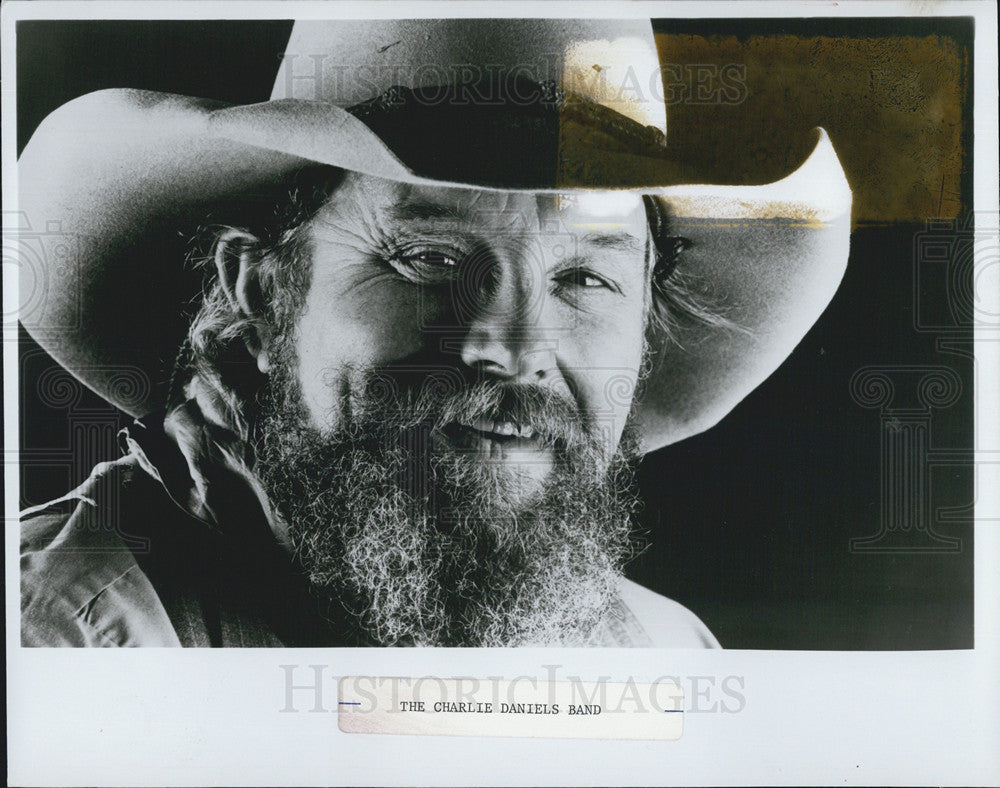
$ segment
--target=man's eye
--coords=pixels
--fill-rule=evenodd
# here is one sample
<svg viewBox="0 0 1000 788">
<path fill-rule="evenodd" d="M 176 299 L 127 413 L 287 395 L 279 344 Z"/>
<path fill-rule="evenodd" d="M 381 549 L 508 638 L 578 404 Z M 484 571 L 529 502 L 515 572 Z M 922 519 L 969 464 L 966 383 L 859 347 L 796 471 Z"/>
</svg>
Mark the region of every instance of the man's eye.
<svg viewBox="0 0 1000 788">
<path fill-rule="evenodd" d="M 421 283 L 430 284 L 443 283 L 449 281 L 454 277 L 459 265 L 459 254 L 438 250 L 419 250 L 398 255 L 394 264 L 404 275 Z"/>
<path fill-rule="evenodd" d="M 575 269 L 565 272 L 557 278 L 557 284 L 564 287 L 569 286 L 591 289 L 598 289 L 602 288 L 617 292 L 617 288 L 607 280 L 585 269 Z"/>
<path fill-rule="evenodd" d="M 607 287 L 607 284 L 600 278 L 588 273 L 582 273 L 577 276 L 577 283 L 582 286 L 590 288 L 599 287 Z"/>
<path fill-rule="evenodd" d="M 453 268 L 458 265 L 458 261 L 456 257 L 445 252 L 433 251 L 425 251 L 414 254 L 405 256 L 403 259 L 413 264 L 433 268 Z"/>
</svg>

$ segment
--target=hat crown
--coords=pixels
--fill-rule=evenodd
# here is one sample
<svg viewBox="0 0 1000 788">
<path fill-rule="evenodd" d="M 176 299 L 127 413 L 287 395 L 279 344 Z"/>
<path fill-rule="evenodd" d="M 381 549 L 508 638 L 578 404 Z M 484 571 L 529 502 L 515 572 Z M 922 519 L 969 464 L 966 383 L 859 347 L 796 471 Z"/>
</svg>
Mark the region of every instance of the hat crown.
<svg viewBox="0 0 1000 788">
<path fill-rule="evenodd" d="M 661 74 L 651 26 L 648 20 L 616 19 L 571 20 L 563 19 L 393 19 L 381 20 L 296 21 L 270 98 L 324 101 L 346 108 L 371 99 L 396 86 L 419 89 L 468 83 L 487 84 L 509 77 L 551 83 L 609 108 L 645 126 L 653 126 L 666 134 L 666 115 Z M 491 97 L 481 92 L 468 94 L 468 100 L 489 102 Z"/>
</svg>

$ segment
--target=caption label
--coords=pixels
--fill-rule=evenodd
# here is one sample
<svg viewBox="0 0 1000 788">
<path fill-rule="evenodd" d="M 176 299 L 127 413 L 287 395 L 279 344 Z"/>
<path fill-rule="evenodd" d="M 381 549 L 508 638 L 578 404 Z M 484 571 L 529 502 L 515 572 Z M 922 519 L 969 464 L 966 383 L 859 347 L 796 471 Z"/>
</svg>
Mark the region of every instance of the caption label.
<svg viewBox="0 0 1000 788">
<path fill-rule="evenodd" d="M 504 681 L 467 678 L 343 677 L 339 683 L 338 721 L 341 732 L 355 733 L 658 740 L 676 740 L 682 735 L 684 690 L 674 683 L 649 684 L 571 681 L 555 682 L 530 679 Z"/>
</svg>

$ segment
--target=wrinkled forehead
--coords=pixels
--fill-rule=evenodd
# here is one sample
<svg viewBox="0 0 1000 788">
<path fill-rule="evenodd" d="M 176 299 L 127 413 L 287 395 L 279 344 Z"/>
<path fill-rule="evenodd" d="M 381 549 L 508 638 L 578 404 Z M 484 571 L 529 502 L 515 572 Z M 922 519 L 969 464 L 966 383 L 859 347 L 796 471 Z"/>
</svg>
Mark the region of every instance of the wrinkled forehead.
<svg viewBox="0 0 1000 788">
<path fill-rule="evenodd" d="M 380 228 L 411 228 L 460 229 L 480 233 L 540 235 L 558 233 L 592 237 L 606 235 L 618 238 L 631 236 L 643 248 L 648 231 L 645 211 L 641 196 L 634 193 L 610 191 L 579 191 L 560 194 L 519 191 L 482 190 L 473 188 L 406 184 L 350 172 L 327 208 L 342 218 L 354 217 L 356 221 L 377 223 Z"/>
</svg>

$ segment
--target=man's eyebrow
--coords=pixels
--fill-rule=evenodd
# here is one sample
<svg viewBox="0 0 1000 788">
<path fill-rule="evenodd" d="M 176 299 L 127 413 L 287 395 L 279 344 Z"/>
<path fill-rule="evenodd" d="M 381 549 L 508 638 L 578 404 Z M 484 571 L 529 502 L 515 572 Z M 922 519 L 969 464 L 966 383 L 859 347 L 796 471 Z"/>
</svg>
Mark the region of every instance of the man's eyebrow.
<svg viewBox="0 0 1000 788">
<path fill-rule="evenodd" d="M 435 220 L 439 219 L 464 220 L 468 218 L 468 213 L 462 209 L 454 206 L 422 202 L 413 202 L 394 205 L 389 210 L 389 216 L 398 222 Z"/>
<path fill-rule="evenodd" d="M 609 233 L 599 233 L 591 232 L 584 236 L 583 241 L 585 243 L 599 248 L 626 251 L 639 251 L 642 247 L 642 242 L 632 234 L 624 231 Z"/>
</svg>

